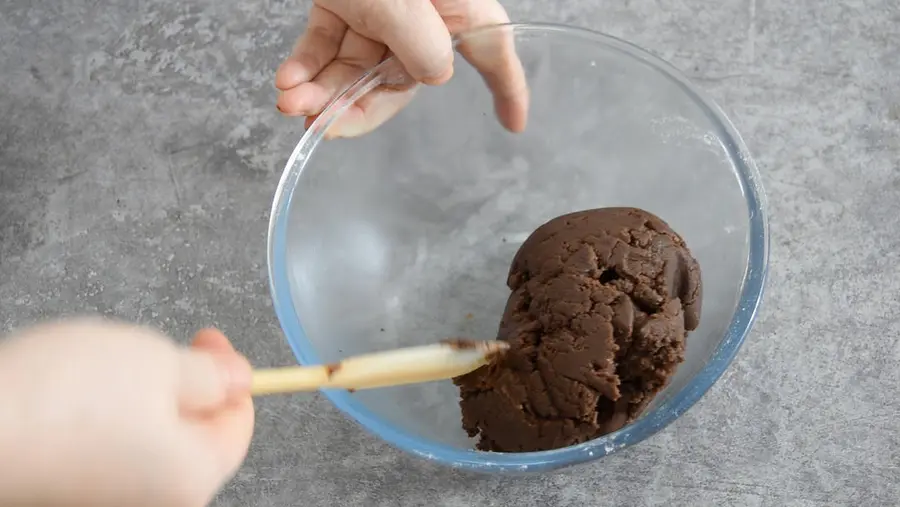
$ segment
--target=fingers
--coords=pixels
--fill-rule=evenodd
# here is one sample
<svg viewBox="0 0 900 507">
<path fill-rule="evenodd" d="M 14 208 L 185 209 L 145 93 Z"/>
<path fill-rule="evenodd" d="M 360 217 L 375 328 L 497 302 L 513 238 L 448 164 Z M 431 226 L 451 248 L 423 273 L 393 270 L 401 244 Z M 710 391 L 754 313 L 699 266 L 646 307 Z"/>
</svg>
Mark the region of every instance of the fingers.
<svg viewBox="0 0 900 507">
<path fill-rule="evenodd" d="M 229 402 L 249 392 L 252 373 L 249 362 L 232 348 L 226 337 L 216 330 L 205 330 L 198 333 L 193 348 L 180 351 L 178 393 L 179 407 L 182 411 L 190 413 L 208 413 L 224 408 Z"/>
<path fill-rule="evenodd" d="M 416 88 L 403 91 L 394 90 L 383 88 L 379 88 L 370 92 L 353 104 L 330 126 L 325 134 L 326 139 L 358 137 L 369 133 L 395 115 L 412 100 L 416 92 Z M 307 123 L 308 128 L 311 122 Z"/>
<path fill-rule="evenodd" d="M 282 92 L 278 100 L 277 106 L 284 114 L 310 116 L 320 113 L 332 98 L 357 79 L 366 71 L 381 61 L 386 51 L 384 45 L 349 30 L 344 37 L 335 60 L 329 64 L 311 81 Z"/>
<path fill-rule="evenodd" d="M 494 107 L 499 120 L 504 127 L 513 132 L 521 132 L 526 128 L 529 99 L 529 94 L 524 69 L 516 53 L 512 31 L 507 28 L 469 37 L 458 45 L 458 49 L 465 59 L 479 71 L 494 96 Z M 481 0 L 472 5 L 467 13 L 468 25 L 464 29 L 471 29 L 509 22 L 509 17 L 497 0 Z M 445 0 L 438 3 L 439 9 L 445 4 L 452 4 L 453 2 Z"/>
<path fill-rule="evenodd" d="M 337 55 L 347 28 L 346 23 L 333 13 L 318 6 L 313 6 L 308 19 L 308 25 L 303 35 L 299 39 L 290 57 L 285 60 L 276 73 L 275 86 L 281 90 L 287 90 L 311 80 L 323 70 Z"/>
<path fill-rule="evenodd" d="M 316 0 L 308 30 L 298 43 L 293 55 L 281 66 L 276 77 L 276 84 L 282 90 L 277 106 L 287 116 L 307 116 L 307 127 L 332 99 L 366 71 L 380 62 L 387 53 L 386 45 L 415 80 L 429 84 L 444 83 L 453 73 L 453 51 L 449 34 L 485 26 L 509 22 L 508 15 L 497 0 Z M 512 132 L 522 132 L 526 127 L 529 102 L 529 93 L 523 67 L 516 53 L 512 30 L 500 30 L 472 36 L 458 46 L 459 51 L 480 73 L 493 95 L 495 112 L 502 125 Z M 378 88 L 358 101 L 329 128 L 325 138 L 358 136 L 369 132 L 394 115 L 411 100 L 414 92 Z"/>
<path fill-rule="evenodd" d="M 204 417 L 192 419 L 193 427 L 204 435 L 206 441 L 214 453 L 221 468 L 221 473 L 225 478 L 230 477 L 235 473 L 246 456 L 252 437 L 255 418 L 252 398 L 247 396 L 231 403 L 214 414 Z"/>
<path fill-rule="evenodd" d="M 430 0 L 316 0 L 317 4 L 334 13 L 346 21 L 353 30 L 371 39 L 384 42 L 395 54 L 410 75 L 418 81 L 428 84 L 440 84 L 445 82 L 453 75 L 453 52 L 449 30 Z"/>
<path fill-rule="evenodd" d="M 235 472 L 246 455 L 252 435 L 254 423 L 253 401 L 249 394 L 250 374 L 249 364 L 235 350 L 227 338 L 220 331 L 213 329 L 205 329 L 197 333 L 191 347 L 198 353 L 213 357 L 218 361 L 224 361 L 225 371 L 229 379 L 216 384 L 225 388 L 217 388 L 215 384 L 196 389 L 192 406 L 197 407 L 206 403 L 215 409 L 211 411 L 198 411 L 195 407 L 193 420 L 196 426 L 205 436 L 216 454 L 224 476 L 230 476 Z M 215 375 L 206 375 L 207 380 Z"/>
<path fill-rule="evenodd" d="M 368 133 L 380 126 L 404 108 L 413 99 L 418 88 L 417 84 L 406 73 L 400 69 L 401 65 L 396 59 L 384 69 L 384 73 L 391 74 L 395 70 L 402 71 L 397 74 L 402 74 L 405 78 L 381 85 L 370 91 L 355 101 L 339 116 L 335 120 L 324 134 L 324 139 L 346 138 L 357 137 Z M 318 119 L 319 115 L 307 117 L 304 127 L 308 129 Z M 392 56 L 391 52 L 387 50 L 382 60 Z"/>
<path fill-rule="evenodd" d="M 478 70 L 494 97 L 494 107 L 498 118 L 505 128 L 513 132 L 523 132 L 526 126 L 529 101 L 529 92 L 523 67 L 516 54 L 511 32 L 505 30 L 474 37 L 459 46 L 460 53 Z"/>
</svg>

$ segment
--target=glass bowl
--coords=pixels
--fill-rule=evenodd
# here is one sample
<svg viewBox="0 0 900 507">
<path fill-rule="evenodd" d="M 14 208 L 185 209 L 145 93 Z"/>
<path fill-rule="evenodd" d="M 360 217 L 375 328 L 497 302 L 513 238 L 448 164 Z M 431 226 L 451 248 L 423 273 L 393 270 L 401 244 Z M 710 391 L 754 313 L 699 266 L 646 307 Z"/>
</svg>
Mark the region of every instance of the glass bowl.
<svg viewBox="0 0 900 507">
<path fill-rule="evenodd" d="M 456 42 L 489 51 L 504 37 L 513 39 L 531 91 L 528 125 L 523 133 L 510 133 L 496 120 L 491 94 L 476 71 L 461 57 L 456 58 L 454 76 L 445 86 L 419 87 L 407 108 L 368 135 L 322 142 L 326 132 L 355 104 L 381 89 L 404 90 L 416 86 L 395 60 L 386 60 L 350 86 L 308 129 L 288 161 L 274 199 L 269 232 L 269 273 L 275 311 L 300 364 L 331 362 L 350 355 L 426 343 L 453 336 L 494 338 L 509 292 L 505 284 L 508 267 L 519 245 L 537 226 L 560 214 L 597 207 L 632 206 L 657 214 L 683 236 L 701 266 L 704 285 L 701 324 L 687 339 L 686 358 L 670 383 L 635 422 L 614 433 L 568 448 L 530 453 L 477 452 L 461 428 L 457 391 L 450 381 L 356 392 L 333 390 L 324 394 L 339 408 L 371 432 L 404 451 L 448 466 L 487 472 L 539 472 L 597 459 L 650 437 L 689 409 L 725 371 L 748 333 L 760 302 L 767 270 L 768 234 L 764 192 L 756 169 L 741 138 L 723 112 L 673 67 L 635 46 L 612 37 L 577 28 L 542 24 L 511 24 L 477 30 L 457 37 Z"/>
</svg>

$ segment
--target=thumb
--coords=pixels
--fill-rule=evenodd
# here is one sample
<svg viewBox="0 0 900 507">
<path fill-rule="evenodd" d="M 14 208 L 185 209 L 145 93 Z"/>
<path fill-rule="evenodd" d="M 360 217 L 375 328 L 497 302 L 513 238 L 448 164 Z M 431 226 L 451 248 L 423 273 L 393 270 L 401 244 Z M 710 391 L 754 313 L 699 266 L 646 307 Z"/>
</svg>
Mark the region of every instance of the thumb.
<svg viewBox="0 0 900 507">
<path fill-rule="evenodd" d="M 250 390 L 252 372 L 249 362 L 242 356 L 234 352 L 222 351 L 212 351 L 192 348 L 182 350 L 179 360 L 179 375 L 178 394 L 179 406 L 182 411 L 196 413 L 216 411 L 240 395 L 246 395 Z"/>
</svg>

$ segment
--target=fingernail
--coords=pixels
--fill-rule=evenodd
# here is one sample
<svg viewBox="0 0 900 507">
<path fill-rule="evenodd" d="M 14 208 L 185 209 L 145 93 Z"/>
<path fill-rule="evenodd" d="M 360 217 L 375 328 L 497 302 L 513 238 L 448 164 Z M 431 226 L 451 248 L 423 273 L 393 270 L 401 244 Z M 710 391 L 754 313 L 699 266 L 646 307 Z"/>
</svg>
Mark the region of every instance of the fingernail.
<svg viewBox="0 0 900 507">
<path fill-rule="evenodd" d="M 426 77 L 422 79 L 422 83 L 429 85 L 439 85 L 443 84 L 449 80 L 453 76 L 454 70 L 452 65 L 445 69 L 442 73 L 436 76 L 432 77 Z"/>
</svg>

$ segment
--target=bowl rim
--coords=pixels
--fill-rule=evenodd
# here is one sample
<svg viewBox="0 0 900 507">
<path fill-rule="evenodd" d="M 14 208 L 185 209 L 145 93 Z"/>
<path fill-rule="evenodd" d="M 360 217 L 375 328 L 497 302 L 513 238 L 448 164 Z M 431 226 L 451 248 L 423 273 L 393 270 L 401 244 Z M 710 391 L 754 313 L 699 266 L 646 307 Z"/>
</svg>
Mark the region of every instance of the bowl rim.
<svg viewBox="0 0 900 507">
<path fill-rule="evenodd" d="M 649 65 L 679 86 L 719 128 L 719 139 L 737 170 L 737 177 L 747 204 L 749 231 L 748 261 L 737 306 L 725 335 L 706 365 L 678 392 L 653 410 L 620 430 L 577 445 L 546 451 L 518 453 L 496 453 L 462 449 L 428 440 L 395 427 L 374 414 L 343 390 L 324 390 L 324 394 L 336 407 L 368 430 L 397 448 L 430 461 L 457 468 L 483 472 L 538 472 L 598 459 L 626 447 L 640 442 L 660 431 L 694 405 L 722 375 L 736 355 L 752 326 L 761 303 L 768 271 L 769 237 L 766 198 L 759 173 L 740 135 L 720 107 L 699 90 L 675 67 L 640 47 L 618 38 L 588 29 L 551 23 L 510 23 L 476 29 L 454 37 L 454 44 L 480 34 L 508 29 L 517 34 L 530 32 L 570 36 L 599 44 Z M 351 104 L 383 82 L 381 72 L 393 60 L 389 59 L 370 70 L 332 101 L 304 134 L 289 158 L 276 189 L 270 216 L 268 236 L 268 270 L 270 290 L 275 312 L 288 342 L 298 361 L 303 364 L 315 364 L 321 362 L 304 332 L 294 306 L 287 275 L 286 258 L 287 220 L 296 184 L 310 157 L 331 123 Z"/>
</svg>

